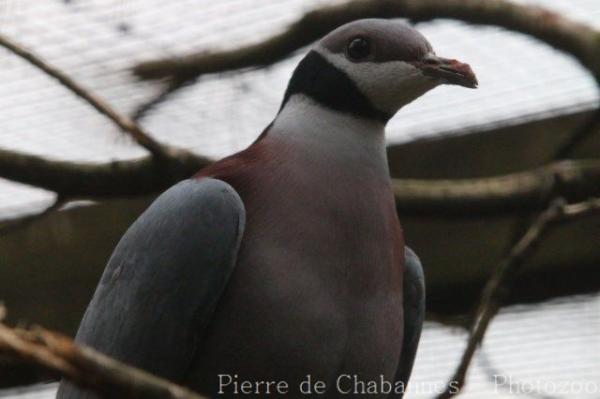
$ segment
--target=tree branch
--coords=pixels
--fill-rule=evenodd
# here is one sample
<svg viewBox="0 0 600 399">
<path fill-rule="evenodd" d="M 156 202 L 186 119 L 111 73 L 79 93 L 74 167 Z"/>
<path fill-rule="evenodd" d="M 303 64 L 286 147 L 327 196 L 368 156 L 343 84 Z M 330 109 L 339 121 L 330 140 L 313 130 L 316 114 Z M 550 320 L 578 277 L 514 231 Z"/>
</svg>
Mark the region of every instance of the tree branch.
<svg viewBox="0 0 600 399">
<path fill-rule="evenodd" d="M 556 151 L 551 159 L 553 161 L 567 158 L 577 147 L 581 143 L 596 132 L 600 126 L 600 107 L 594 111 L 582 125 L 578 127 Z"/>
<path fill-rule="evenodd" d="M 493 177 L 466 179 L 393 179 L 393 186 L 399 213 L 436 215 L 440 216 L 496 214 L 539 210 L 544 209 L 553 197 L 559 195 L 571 201 L 580 200 L 600 194 L 600 161 L 590 160 L 588 161 L 563 161 L 523 172 Z"/>
<path fill-rule="evenodd" d="M 600 194 L 600 161 L 591 160 L 586 161 L 564 161 L 525 172 L 486 178 L 445 180 L 397 179 L 392 180 L 398 211 L 402 214 L 421 214 L 445 216 L 472 216 L 538 210 L 543 209 L 555 194 L 571 200 L 576 200 Z M 49 160 L 42 157 L 0 149 L 0 176 L 15 181 L 57 192 L 64 200 L 78 198 L 96 199 L 145 195 L 157 193 L 184 179 L 188 178 L 213 161 L 207 158 L 176 160 L 160 163 L 150 157 L 102 164 L 83 164 L 71 162 Z"/>
<path fill-rule="evenodd" d="M 310 44 L 340 25 L 360 18 L 408 18 L 414 21 L 426 21 L 439 18 L 449 18 L 475 24 L 493 25 L 530 35 L 554 47 L 572 55 L 596 76 L 600 76 L 600 34 L 594 29 L 583 24 L 572 21 L 559 14 L 537 7 L 517 4 L 503 0 L 356 0 L 336 5 L 317 9 L 307 13 L 285 31 L 259 43 L 227 51 L 206 51 L 175 58 L 168 58 L 140 63 L 133 68 L 133 72 L 141 79 L 159 79 L 170 78 L 181 82 L 194 79 L 201 75 L 252 67 L 259 67 L 272 64 L 283 59 L 299 49 Z"/>
<path fill-rule="evenodd" d="M 176 182 L 189 177 L 211 162 L 206 158 L 199 157 L 175 159 L 159 162 L 154 158 L 149 156 L 135 160 L 119 161 L 100 164 L 85 164 L 66 161 L 51 160 L 38 156 L 0 149 L 0 177 L 56 192 L 65 199 L 82 198 L 107 198 L 111 197 L 145 195 L 160 192 Z"/>
<path fill-rule="evenodd" d="M 553 200 L 548 208 L 537 217 L 524 234 L 511 249 L 507 257 L 502 260 L 495 268 L 484 289 L 481 300 L 471 327 L 468 341 L 460 362 L 444 393 L 440 394 L 436 399 L 447 399 L 458 394 L 466 381 L 466 375 L 472 359 L 477 349 L 481 343 L 492 319 L 497 314 L 503 300 L 507 295 L 510 288 L 510 281 L 521 271 L 525 261 L 531 254 L 548 231 L 550 226 L 558 222 L 565 221 L 600 211 L 600 197 L 575 204 L 567 204 L 563 198 Z"/>
<path fill-rule="evenodd" d="M 600 81 L 600 33 L 587 25 L 572 21 L 559 14 L 539 7 L 518 4 L 503 0 L 354 0 L 346 3 L 317 9 L 307 13 L 284 31 L 262 42 L 230 50 L 220 51 L 205 51 L 183 56 L 144 62 L 133 67 L 133 73 L 142 79 L 170 79 L 170 84 L 158 95 L 139 107 L 134 113 L 134 119 L 138 120 L 170 97 L 178 90 L 203 75 L 253 67 L 262 67 L 273 64 L 289 56 L 301 48 L 310 44 L 340 25 L 360 18 L 406 18 L 416 21 L 425 21 L 441 18 L 457 19 L 468 23 L 496 26 L 533 36 L 539 40 L 572 55 Z"/>
<path fill-rule="evenodd" d="M 263 42 L 229 51 L 200 53 L 176 59 L 166 59 L 140 64 L 133 71 L 142 79 L 171 78 L 169 93 L 201 75 L 272 64 L 290 55 L 343 23 L 366 17 L 386 18 L 405 17 L 419 22 L 438 18 L 450 18 L 476 24 L 495 25 L 530 35 L 572 55 L 598 79 L 600 75 L 600 33 L 582 24 L 576 23 L 550 11 L 500 0 L 356 0 L 348 3 L 324 8 L 308 13 L 286 31 Z M 119 114 L 106 103 L 80 86 L 64 73 L 46 63 L 30 52 L 0 36 L 0 45 L 47 73 L 112 121 L 156 157 L 94 165 L 50 160 L 0 149 L 0 176 L 55 191 L 63 198 L 78 197 L 96 198 L 155 193 L 194 173 L 211 160 L 160 144 L 129 118 Z M 580 199 L 598 193 L 600 186 L 600 166 L 597 161 L 559 163 L 522 173 L 481 179 L 437 180 L 395 179 L 394 186 L 398 211 L 406 213 L 469 215 L 541 209 L 555 196 Z M 110 394 L 127 392 L 128 397 L 199 397 L 182 388 L 128 367 L 86 348 L 77 348 L 70 340 L 41 329 L 30 331 L 12 330 L 0 323 L 0 350 L 35 363 L 88 387 Z M 484 291 L 467 347 L 453 380 L 463 386 L 470 362 L 504 296 L 509 279 L 519 272 L 524 262 L 553 223 L 574 218 L 600 209 L 599 199 L 569 205 L 557 199 L 541 213 L 494 271 Z M 594 129 L 597 120 L 591 120 L 591 127 L 585 126 L 557 154 L 567 153 Z M 441 399 L 455 395 L 449 390 Z M 53 206 L 36 216 L 44 216 Z M 81 370 L 92 370 L 91 377 Z"/>
<path fill-rule="evenodd" d="M 183 150 L 173 148 L 160 143 L 153 138 L 131 119 L 126 116 L 119 113 L 106 102 L 74 81 L 72 78 L 57 68 L 47 63 L 35 54 L 12 41 L 0 34 L 0 45 L 28 62 L 56 80 L 62 85 L 89 104 L 97 111 L 109 119 L 123 131 L 127 133 L 139 144 L 160 160 L 178 157 L 193 158 L 196 156 Z"/>
<path fill-rule="evenodd" d="M 90 389 L 107 397 L 160 399 L 164 398 L 181 399 L 207 399 L 202 396 L 166 380 L 152 375 L 142 370 L 131 367 L 108 357 L 88 347 L 78 347 L 69 338 L 38 327 L 31 330 L 12 329 L 0 322 L 0 353 L 11 357 L 40 367 L 58 376 L 66 378 L 83 388 Z"/>
<path fill-rule="evenodd" d="M 138 106 L 132 113 L 131 118 L 135 121 L 139 121 L 152 111 L 160 104 L 167 101 L 170 97 L 172 93 L 174 93 L 180 89 L 188 84 L 185 80 L 181 81 L 175 79 L 170 81 L 168 85 L 161 91 L 156 95 Z"/>
</svg>

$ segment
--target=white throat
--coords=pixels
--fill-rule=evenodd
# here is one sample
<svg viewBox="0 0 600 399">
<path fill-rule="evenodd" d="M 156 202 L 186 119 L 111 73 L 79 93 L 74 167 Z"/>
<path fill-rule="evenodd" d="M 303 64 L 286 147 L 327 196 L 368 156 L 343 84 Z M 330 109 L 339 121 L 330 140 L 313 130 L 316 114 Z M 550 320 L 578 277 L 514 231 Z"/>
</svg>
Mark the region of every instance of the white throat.
<svg viewBox="0 0 600 399">
<path fill-rule="evenodd" d="M 339 161 L 346 163 L 351 162 L 358 167 L 375 167 L 389 176 L 385 142 L 385 126 L 383 122 L 357 117 L 328 108 L 301 94 L 294 94 L 287 102 L 275 119 L 268 134 L 277 137 L 282 138 L 311 151 L 318 157 Z"/>
</svg>

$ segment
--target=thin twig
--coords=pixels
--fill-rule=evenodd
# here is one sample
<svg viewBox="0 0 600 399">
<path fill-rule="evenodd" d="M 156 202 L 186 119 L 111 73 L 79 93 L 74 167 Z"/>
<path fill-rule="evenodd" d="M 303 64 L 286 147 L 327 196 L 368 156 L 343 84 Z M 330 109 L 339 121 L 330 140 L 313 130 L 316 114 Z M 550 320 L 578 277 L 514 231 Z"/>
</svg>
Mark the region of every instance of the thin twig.
<svg viewBox="0 0 600 399">
<path fill-rule="evenodd" d="M 0 323 L 0 353 L 11 357 L 40 367 L 56 375 L 66 378 L 83 388 L 90 389 L 107 397 L 160 399 L 164 398 L 177 399 L 206 399 L 206 398 L 174 383 L 114 360 L 88 347 L 80 347 L 75 345 L 71 339 L 56 333 L 38 327 L 30 330 L 14 329 Z"/>
<path fill-rule="evenodd" d="M 574 131 L 552 156 L 551 161 L 554 161 L 567 158 L 577 147 L 581 143 L 593 134 L 600 129 L 600 107 L 591 114 L 585 122 Z"/>
<path fill-rule="evenodd" d="M 460 362 L 453 376 L 448 384 L 446 391 L 439 395 L 436 399 L 446 399 L 457 395 L 466 382 L 466 375 L 473 357 L 484 336 L 491 321 L 498 311 L 510 287 L 509 280 L 519 273 L 523 266 L 524 262 L 533 251 L 546 233 L 551 225 L 560 221 L 570 220 L 594 212 L 600 211 L 600 197 L 575 204 L 567 204 L 561 197 L 553 201 L 548 208 L 536 218 L 521 238 L 513 247 L 508 255 L 496 266 L 483 291 L 481 300 L 471 327 L 468 341 Z"/>
<path fill-rule="evenodd" d="M 57 196 L 53 202 L 49 205 L 36 213 L 28 215 L 18 218 L 0 222 L 0 236 L 13 232 L 16 230 L 21 229 L 27 226 L 36 221 L 39 221 L 60 208 L 65 202 L 61 196 Z"/>
<path fill-rule="evenodd" d="M 131 118 L 135 121 L 139 121 L 143 118 L 162 103 L 166 102 L 170 97 L 171 95 L 189 83 L 175 79 L 166 85 L 166 87 L 155 96 L 138 106 L 133 112 Z"/>
<path fill-rule="evenodd" d="M 567 204 L 563 206 L 562 210 L 563 218 L 570 219 L 583 216 L 600 211 L 600 198 L 597 198 L 586 201 L 572 204 Z"/>
<path fill-rule="evenodd" d="M 28 50 L 4 36 L 0 34 L 0 45 L 25 60 L 56 80 L 76 95 L 84 100 L 97 111 L 108 118 L 122 130 L 126 132 L 140 145 L 145 148 L 156 157 L 160 159 L 168 159 L 178 155 L 194 156 L 182 150 L 172 148 L 160 143 L 153 138 L 131 119 L 126 116 L 119 113 L 106 102 L 96 95 L 83 87 L 62 71 L 46 62 L 32 52 Z"/>
</svg>

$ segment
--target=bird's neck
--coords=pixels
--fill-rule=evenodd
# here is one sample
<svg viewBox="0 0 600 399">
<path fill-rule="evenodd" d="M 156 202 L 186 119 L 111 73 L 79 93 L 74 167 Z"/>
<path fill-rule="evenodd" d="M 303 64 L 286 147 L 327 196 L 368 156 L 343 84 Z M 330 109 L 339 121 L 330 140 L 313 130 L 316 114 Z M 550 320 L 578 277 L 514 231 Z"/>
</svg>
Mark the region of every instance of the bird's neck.
<svg viewBox="0 0 600 399">
<path fill-rule="evenodd" d="M 281 108 L 286 106 L 290 99 L 299 94 L 304 95 L 332 110 L 349 113 L 358 117 L 373 119 L 386 123 L 393 115 L 376 108 L 343 69 L 335 65 L 335 59 L 327 55 L 327 51 L 314 49 L 307 54 L 298 65 L 293 73 L 285 93 Z M 372 76 L 366 76 L 372 80 Z"/>
<path fill-rule="evenodd" d="M 295 94 L 288 100 L 280 111 L 267 133 L 267 138 L 285 142 L 287 146 L 302 151 L 320 165 L 339 166 L 353 170 L 365 169 L 383 176 L 389 176 L 385 143 L 384 123 L 379 121 L 368 118 L 358 117 L 345 112 L 336 111 L 324 106 L 308 97 L 302 94 Z"/>
</svg>

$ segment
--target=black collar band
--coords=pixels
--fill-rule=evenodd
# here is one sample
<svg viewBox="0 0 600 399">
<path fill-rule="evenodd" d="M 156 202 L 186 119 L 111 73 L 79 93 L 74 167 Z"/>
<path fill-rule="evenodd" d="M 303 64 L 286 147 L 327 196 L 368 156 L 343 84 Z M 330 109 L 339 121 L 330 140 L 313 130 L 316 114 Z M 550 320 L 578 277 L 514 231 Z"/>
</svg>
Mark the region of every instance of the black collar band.
<svg viewBox="0 0 600 399">
<path fill-rule="evenodd" d="M 311 50 L 299 64 L 295 70 L 289 83 L 280 110 L 284 107 L 293 94 L 304 94 L 321 104 L 334 110 L 387 123 L 392 116 L 375 108 L 364 94 L 363 95 L 349 76 L 344 72 L 334 66 L 316 51 Z"/>
</svg>

